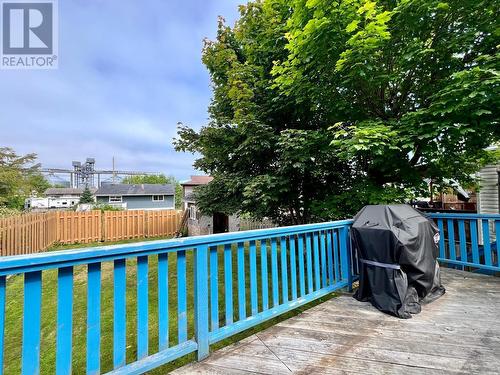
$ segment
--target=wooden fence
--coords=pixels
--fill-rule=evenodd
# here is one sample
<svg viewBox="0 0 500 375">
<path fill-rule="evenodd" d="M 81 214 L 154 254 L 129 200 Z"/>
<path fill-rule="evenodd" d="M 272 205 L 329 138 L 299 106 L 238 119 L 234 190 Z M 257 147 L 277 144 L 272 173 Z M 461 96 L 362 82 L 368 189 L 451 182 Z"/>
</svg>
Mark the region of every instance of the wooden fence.
<svg viewBox="0 0 500 375">
<path fill-rule="evenodd" d="M 96 210 L 87 212 L 59 211 L 40 213 L 32 213 L 0 219 L 0 255 L 15 255 L 36 253 L 47 249 L 57 243 L 62 244 L 89 243 L 103 241 L 115 241 L 148 237 L 173 236 L 177 231 L 181 221 L 182 211 L 172 210 L 146 211 L 148 210 L 110 211 L 101 212 Z"/>
<path fill-rule="evenodd" d="M 165 236 L 173 236 L 178 229 L 182 218 L 182 211 L 172 210 L 151 211 L 141 210 L 132 210 L 128 211 L 104 211 L 103 230 L 102 237 L 104 241 L 118 241 L 124 239 Z"/>
<path fill-rule="evenodd" d="M 258 229 L 266 229 L 278 227 L 278 225 L 277 225 L 270 220 L 266 219 L 259 221 L 257 221 L 249 219 L 240 219 L 240 225 L 239 230 L 242 231 Z"/>
</svg>

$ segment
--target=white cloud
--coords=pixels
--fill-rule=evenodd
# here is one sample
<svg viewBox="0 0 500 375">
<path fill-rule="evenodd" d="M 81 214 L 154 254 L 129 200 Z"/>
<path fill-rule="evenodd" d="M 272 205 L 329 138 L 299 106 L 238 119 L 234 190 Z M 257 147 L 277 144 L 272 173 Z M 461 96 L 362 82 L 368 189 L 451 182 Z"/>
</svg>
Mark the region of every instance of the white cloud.
<svg viewBox="0 0 500 375">
<path fill-rule="evenodd" d="M 211 94 L 208 75 L 201 61 L 202 39 L 206 36 L 213 38 L 216 34 L 217 16 L 222 14 L 232 23 L 236 17 L 238 1 L 218 1 L 186 0 L 141 2 L 137 1 L 103 0 L 85 1 L 59 1 L 59 21 L 60 51 L 59 69 L 54 71 L 0 71 L 2 112 L 0 110 L 0 145 L 12 147 L 21 153 L 36 152 L 45 167 L 69 167 L 71 160 L 82 160 L 88 156 L 94 156 L 100 168 L 110 168 L 112 155 L 116 157 L 120 168 L 165 172 L 185 179 L 192 171 L 193 156 L 174 152 L 171 143 L 178 120 L 199 128 L 205 121 Z"/>
</svg>

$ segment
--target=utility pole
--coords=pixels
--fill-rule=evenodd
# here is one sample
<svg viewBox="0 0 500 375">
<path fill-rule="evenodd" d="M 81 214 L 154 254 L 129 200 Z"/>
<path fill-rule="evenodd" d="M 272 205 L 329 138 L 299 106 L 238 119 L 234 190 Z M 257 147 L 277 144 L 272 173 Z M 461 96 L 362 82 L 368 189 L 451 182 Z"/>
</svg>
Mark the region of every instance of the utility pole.
<svg viewBox="0 0 500 375">
<path fill-rule="evenodd" d="M 113 155 L 112 160 L 112 183 L 115 184 L 115 158 Z"/>
</svg>

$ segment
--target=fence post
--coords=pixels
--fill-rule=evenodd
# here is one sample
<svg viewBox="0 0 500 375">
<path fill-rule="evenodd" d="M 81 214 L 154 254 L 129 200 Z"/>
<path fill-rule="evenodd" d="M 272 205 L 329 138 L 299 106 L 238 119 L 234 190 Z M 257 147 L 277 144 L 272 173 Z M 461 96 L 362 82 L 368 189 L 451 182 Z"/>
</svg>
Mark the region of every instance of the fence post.
<svg viewBox="0 0 500 375">
<path fill-rule="evenodd" d="M 209 340 L 208 336 L 209 332 L 208 311 L 208 245 L 201 245 L 196 248 L 195 253 L 195 325 L 195 331 L 198 348 L 198 360 L 201 360 L 207 357 L 209 353 Z"/>
<path fill-rule="evenodd" d="M 105 242 L 106 238 L 106 228 L 107 222 L 106 211 L 103 211 L 99 210 L 99 216 L 98 229 L 100 240 L 101 242 Z"/>
</svg>

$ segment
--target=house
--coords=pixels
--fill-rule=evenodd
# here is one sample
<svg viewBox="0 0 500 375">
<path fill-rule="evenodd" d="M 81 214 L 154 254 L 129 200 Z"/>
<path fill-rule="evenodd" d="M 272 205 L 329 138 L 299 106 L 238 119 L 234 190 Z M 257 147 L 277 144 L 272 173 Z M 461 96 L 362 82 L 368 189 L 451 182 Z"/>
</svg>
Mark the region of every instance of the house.
<svg viewBox="0 0 500 375">
<path fill-rule="evenodd" d="M 170 209 L 175 209 L 174 185 L 170 184 L 104 184 L 95 192 L 96 202 L 99 204 L 107 204 L 120 207 L 128 210 L 137 209 L 151 210 Z"/>
<path fill-rule="evenodd" d="M 82 194 L 84 190 L 84 188 L 62 188 L 53 187 L 46 189 L 44 193 L 44 196 L 48 198 L 60 198 L 75 199 L 75 197 L 78 201 L 79 199 Z M 95 193 L 96 189 L 94 188 L 90 188 L 91 193 Z"/>
<path fill-rule="evenodd" d="M 479 182 L 479 191 L 477 195 L 477 214 L 500 214 L 500 164 L 495 165 L 491 164 L 484 167 L 478 172 Z M 498 228 L 493 222 L 489 222 L 490 239 L 493 239 Z M 483 238 L 482 227 L 479 231 L 479 243 L 483 243 Z"/>
<path fill-rule="evenodd" d="M 198 176 L 194 175 L 187 181 L 181 183 L 183 190 L 183 206 L 184 210 L 188 210 L 188 220 L 187 224 L 189 236 L 202 235 L 216 233 L 239 231 L 239 218 L 235 215 L 227 215 L 223 213 L 215 213 L 212 215 L 203 215 L 198 209 L 194 195 L 194 189 L 199 186 L 208 184 L 213 180 L 213 176 Z"/>
<path fill-rule="evenodd" d="M 500 165 L 488 165 L 483 167 L 478 174 L 479 180 L 478 208 L 477 212 L 480 214 L 496 214 L 500 213 L 499 197 L 500 187 Z"/>
<path fill-rule="evenodd" d="M 181 183 L 183 190 L 183 209 L 186 210 L 190 208 L 195 206 L 194 194 L 194 187 L 207 184 L 213 180 L 213 176 L 191 176 L 191 179 L 185 182 Z M 195 216 L 195 212 L 193 210 L 193 217 Z"/>
<path fill-rule="evenodd" d="M 83 188 L 60 188 L 52 187 L 45 190 L 44 197 L 30 197 L 26 199 L 24 205 L 25 209 L 30 210 L 63 209 L 68 209 L 73 208 L 79 204 L 80 197 L 84 190 Z M 91 187 L 91 192 L 93 193 L 97 190 Z"/>
</svg>

